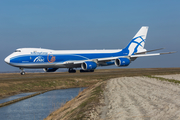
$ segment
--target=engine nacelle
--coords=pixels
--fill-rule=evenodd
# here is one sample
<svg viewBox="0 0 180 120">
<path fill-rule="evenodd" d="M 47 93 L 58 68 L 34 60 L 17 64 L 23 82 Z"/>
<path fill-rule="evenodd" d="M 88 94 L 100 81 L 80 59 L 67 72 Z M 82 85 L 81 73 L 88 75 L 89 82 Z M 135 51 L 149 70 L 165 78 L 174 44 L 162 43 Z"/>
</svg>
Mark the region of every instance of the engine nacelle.
<svg viewBox="0 0 180 120">
<path fill-rule="evenodd" d="M 85 61 L 85 62 L 81 64 L 81 68 L 84 70 L 92 70 L 96 69 L 97 65 L 95 62 L 91 61 Z"/>
<path fill-rule="evenodd" d="M 126 58 L 119 58 L 115 60 L 115 65 L 119 67 L 122 66 L 128 66 L 130 63 L 131 62 L 130 59 Z"/>
<path fill-rule="evenodd" d="M 43 70 L 46 72 L 54 72 L 59 68 L 44 68 Z"/>
</svg>

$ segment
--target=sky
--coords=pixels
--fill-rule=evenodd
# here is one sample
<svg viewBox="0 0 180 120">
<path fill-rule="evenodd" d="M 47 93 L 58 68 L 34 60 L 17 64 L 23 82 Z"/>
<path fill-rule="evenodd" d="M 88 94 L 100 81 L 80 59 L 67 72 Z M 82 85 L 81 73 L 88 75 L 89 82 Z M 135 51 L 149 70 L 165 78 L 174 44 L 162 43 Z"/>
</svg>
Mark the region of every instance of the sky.
<svg viewBox="0 0 180 120">
<path fill-rule="evenodd" d="M 24 48 L 28 47 L 39 48 L 45 48 L 57 50 L 69 50 L 102 49 L 122 49 L 127 45 L 142 26 L 149 26 L 149 29 L 146 40 L 145 49 L 150 50 L 160 48 L 166 48 L 158 52 L 178 51 L 177 53 L 159 56 L 138 58 L 130 64 L 127 68 L 153 68 L 180 67 L 179 59 L 180 59 L 180 7 L 180 0 L 112 0 L 114 1 L 106 0 L 15 0 L 1 0 L 0 3 L 0 72 L 9 71 L 16 71 L 20 69 L 13 67 L 4 62 L 4 58 L 13 52 L 18 48 Z M 114 66 L 113 66 L 113 68 L 119 68 Z"/>
</svg>

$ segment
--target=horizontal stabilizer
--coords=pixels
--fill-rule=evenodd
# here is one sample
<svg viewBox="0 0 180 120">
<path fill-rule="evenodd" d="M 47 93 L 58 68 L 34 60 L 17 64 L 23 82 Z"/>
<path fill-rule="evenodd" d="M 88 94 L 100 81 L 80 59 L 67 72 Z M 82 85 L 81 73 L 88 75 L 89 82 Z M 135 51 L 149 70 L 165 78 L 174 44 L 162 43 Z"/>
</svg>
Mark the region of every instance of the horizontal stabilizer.
<svg viewBox="0 0 180 120">
<path fill-rule="evenodd" d="M 176 52 L 166 52 L 164 53 L 157 53 L 147 54 L 143 54 L 133 55 L 129 56 L 132 58 L 137 57 L 135 58 L 139 57 L 152 56 L 154 56 L 166 54 L 171 54 Z"/>
<path fill-rule="evenodd" d="M 160 53 L 160 55 L 167 54 L 177 53 L 175 52 L 177 51 L 174 51 L 172 52 Z"/>
<path fill-rule="evenodd" d="M 151 52 L 161 50 L 165 48 L 158 48 L 160 49 L 156 49 L 147 51 L 142 52 L 134 53 L 135 55 L 140 54 L 144 54 L 148 52 Z"/>
<path fill-rule="evenodd" d="M 156 49 L 147 51 L 147 52 L 151 52 L 161 50 L 165 48 L 158 48 L 160 49 Z"/>
</svg>

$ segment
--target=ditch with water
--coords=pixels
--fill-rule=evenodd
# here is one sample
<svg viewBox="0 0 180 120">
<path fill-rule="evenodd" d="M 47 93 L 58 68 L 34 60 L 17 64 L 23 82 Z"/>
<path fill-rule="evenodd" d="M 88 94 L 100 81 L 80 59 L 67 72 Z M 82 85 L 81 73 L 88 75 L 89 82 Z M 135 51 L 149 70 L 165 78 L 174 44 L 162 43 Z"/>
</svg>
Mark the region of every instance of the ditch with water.
<svg viewBox="0 0 180 120">
<path fill-rule="evenodd" d="M 23 100 L 7 106 L 3 107 L 0 108 L 0 119 L 3 120 L 41 120 L 45 118 L 52 112 L 57 109 L 63 104 L 72 99 L 76 96 L 78 95 L 78 93 L 84 89 L 86 88 L 71 88 L 69 89 L 62 89 L 50 91 L 33 97 Z M 11 100 L 26 96 L 32 94 L 36 93 L 34 92 L 30 93 L 25 93 L 13 96 L 3 99 L 0 100 L 0 103 L 6 102 Z"/>
</svg>

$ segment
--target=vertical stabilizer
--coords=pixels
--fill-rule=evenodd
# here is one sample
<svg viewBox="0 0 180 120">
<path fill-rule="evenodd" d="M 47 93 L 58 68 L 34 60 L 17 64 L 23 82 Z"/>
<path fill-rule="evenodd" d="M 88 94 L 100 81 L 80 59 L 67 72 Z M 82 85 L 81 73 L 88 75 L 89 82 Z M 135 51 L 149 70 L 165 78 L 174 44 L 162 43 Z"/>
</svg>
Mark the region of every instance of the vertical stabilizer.
<svg viewBox="0 0 180 120">
<path fill-rule="evenodd" d="M 129 55 L 131 55 L 135 53 L 142 52 L 146 51 L 146 49 L 144 49 L 145 42 L 148 30 L 148 26 L 142 26 L 141 28 L 133 38 L 126 48 L 122 50 L 126 50 L 124 51 Z"/>
</svg>

